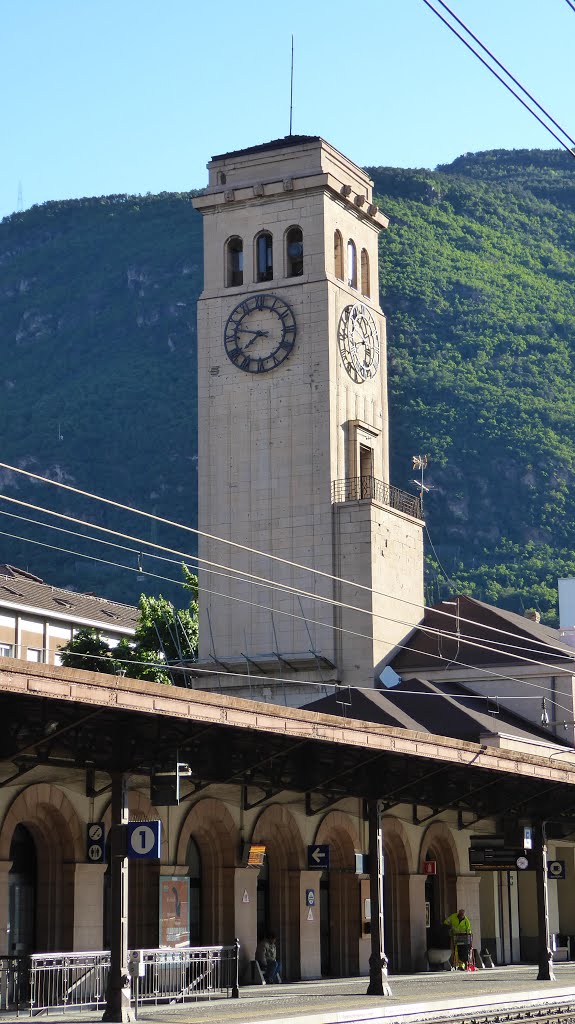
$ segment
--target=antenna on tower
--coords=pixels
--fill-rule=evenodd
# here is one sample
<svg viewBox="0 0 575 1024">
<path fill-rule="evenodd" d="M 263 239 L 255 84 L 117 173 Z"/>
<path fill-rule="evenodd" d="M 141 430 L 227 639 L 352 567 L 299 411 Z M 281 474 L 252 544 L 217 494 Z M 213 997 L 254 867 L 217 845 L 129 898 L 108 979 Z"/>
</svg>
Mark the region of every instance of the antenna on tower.
<svg viewBox="0 0 575 1024">
<path fill-rule="evenodd" d="M 23 197 L 22 182 L 23 181 L 19 180 L 18 187 L 17 211 L 19 213 L 23 211 Z"/>
<path fill-rule="evenodd" d="M 291 40 L 291 64 L 290 87 L 290 110 L 289 133 L 290 137 L 292 134 L 292 128 L 293 106 L 293 87 L 294 65 L 294 37 L 292 33 Z"/>
</svg>

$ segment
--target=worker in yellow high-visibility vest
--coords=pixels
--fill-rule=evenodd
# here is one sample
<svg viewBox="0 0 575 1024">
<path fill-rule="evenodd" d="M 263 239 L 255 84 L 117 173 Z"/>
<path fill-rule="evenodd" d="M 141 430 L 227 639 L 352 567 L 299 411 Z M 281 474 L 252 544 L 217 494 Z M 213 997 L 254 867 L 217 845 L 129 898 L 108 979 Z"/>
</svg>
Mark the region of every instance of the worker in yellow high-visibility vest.
<svg viewBox="0 0 575 1024">
<path fill-rule="evenodd" d="M 444 924 L 448 926 L 451 934 L 453 958 L 453 965 L 461 969 L 465 970 L 467 966 L 471 944 L 471 938 L 472 930 L 470 920 L 466 915 L 464 909 L 460 909 L 446 918 Z"/>
</svg>

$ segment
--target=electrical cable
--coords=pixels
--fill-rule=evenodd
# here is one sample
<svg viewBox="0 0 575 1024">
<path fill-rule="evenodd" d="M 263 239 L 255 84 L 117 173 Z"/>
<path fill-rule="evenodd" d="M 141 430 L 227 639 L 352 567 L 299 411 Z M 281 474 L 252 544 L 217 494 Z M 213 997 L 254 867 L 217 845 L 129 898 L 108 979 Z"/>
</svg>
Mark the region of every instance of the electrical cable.
<svg viewBox="0 0 575 1024">
<path fill-rule="evenodd" d="M 553 125 L 575 146 L 575 139 L 571 137 L 568 133 L 518 80 L 513 75 L 509 70 L 492 52 L 471 30 L 455 13 L 443 0 L 436 0 L 449 14 L 495 63 L 507 76 L 536 106 Z"/>
<path fill-rule="evenodd" d="M 225 594 L 202 587 L 197 589 L 210 595 L 228 599 L 234 602 L 254 606 L 261 610 L 265 610 L 293 618 L 300 621 L 306 621 L 314 625 L 325 626 L 341 633 L 365 639 L 372 639 L 371 635 L 329 624 L 295 613 L 280 609 L 276 609 L 244 599 Z M 94 556 L 51 545 L 31 539 L 30 543 L 54 549 L 59 551 L 139 573 L 164 581 L 173 583 L 185 588 L 185 582 L 126 565 L 98 558 Z M 550 687 L 540 683 L 535 683 L 525 680 L 519 680 L 515 677 L 458 661 L 452 659 L 448 664 L 455 664 L 464 669 L 473 669 L 488 675 L 498 681 L 510 681 L 535 688 L 544 693 L 552 692 Z M 251 674 L 251 678 L 263 681 L 284 683 L 289 681 L 281 677 L 274 677 L 267 674 L 260 676 Z M 303 680 L 298 678 L 298 685 L 338 686 L 340 684 L 322 682 L 316 683 L 310 680 Z M 570 709 L 565 707 L 552 698 L 548 696 L 549 703 L 570 714 Z M 513 696 L 505 699 L 522 700 L 539 700 L 539 696 Z M 202 669 L 190 666 L 190 671 L 213 675 L 214 669 Z M 24 541 L 29 539 L 0 530 L 0 534 Z M 417 653 L 417 649 L 401 643 L 396 645 L 400 649 Z M 441 655 L 428 652 L 427 656 L 442 661 L 448 660 Z M 352 685 L 351 689 L 364 689 L 373 691 L 373 687 L 360 688 Z M 242 673 L 231 671 L 230 675 L 243 677 Z M 390 642 L 386 637 L 378 637 L 379 642 Z M 497 695 L 491 695 L 481 699 L 496 699 Z M 403 695 L 406 691 L 394 691 L 398 695 Z M 390 691 L 385 691 L 387 696 L 391 696 Z M 101 543 L 110 543 L 105 540 Z M 343 689 L 348 688 L 346 683 Z M 445 696 L 438 693 L 436 696 Z M 407 691 L 415 693 L 418 691 Z"/>
<path fill-rule="evenodd" d="M 422 1 L 477 58 L 521 104 L 542 126 L 547 132 L 553 136 L 556 140 L 571 156 L 575 157 L 575 153 L 553 130 L 550 126 L 545 123 L 542 119 L 521 97 L 474 48 L 436 8 L 432 4 L 429 0 Z M 569 138 L 566 132 L 564 132 L 565 136 Z"/>
<path fill-rule="evenodd" d="M 566 0 L 567 3 L 570 8 L 575 12 L 575 4 L 571 1 L 573 0 Z"/>
<path fill-rule="evenodd" d="M 456 638 L 455 634 L 429 626 L 424 623 L 415 623 L 385 615 L 371 612 L 367 609 L 363 609 L 353 605 L 297 588 L 280 583 L 274 583 L 262 577 L 257 577 L 218 563 L 207 563 L 216 566 L 220 569 L 224 568 L 235 575 L 227 577 L 240 582 L 264 587 L 294 596 L 302 596 L 315 601 L 345 610 L 366 614 L 373 618 L 379 618 L 385 621 L 392 621 L 397 624 L 413 629 L 418 628 L 431 635 L 436 635 L 450 639 Z M 538 661 L 532 656 L 527 657 L 508 651 L 501 651 L 493 646 L 488 646 L 470 638 L 467 634 L 459 634 L 456 639 L 460 640 L 464 638 L 467 645 L 472 647 L 486 650 L 490 653 L 511 656 L 535 666 L 548 667 L 546 663 Z M 102 527 L 96 524 L 91 524 L 93 528 L 133 541 L 137 541 L 141 544 L 152 546 L 178 555 L 192 562 L 199 562 L 204 560 L 185 552 L 172 549 L 154 542 L 148 541 Z M 62 513 L 52 512 L 39 506 L 3 495 L 0 495 L 2 499 L 49 514 L 84 525 L 89 525 L 84 521 L 77 518 L 68 516 Z M 557 672 L 572 675 L 572 671 L 561 666 L 557 666 Z M 502 631 L 492 627 L 486 627 L 510 636 L 517 636 L 509 631 Z M 458 616 L 458 621 L 470 622 L 475 625 L 472 620 L 468 620 Z M 219 594 L 223 599 L 228 599 L 229 595 Z M 456 659 L 451 659 L 453 663 L 462 664 Z M 441 611 L 440 613 L 455 617 L 450 613 L 445 613 Z M 256 603 L 256 607 L 266 607 L 260 605 Z M 547 649 L 541 653 L 548 654 Z M 308 618 L 307 621 L 316 621 Z M 438 612 L 437 608 L 432 610 Z M 562 660 L 566 659 L 564 654 Z"/>
<path fill-rule="evenodd" d="M 351 586 L 377 596 L 393 599 L 423 610 L 454 619 L 456 616 L 441 609 L 419 604 L 415 601 L 378 591 L 363 584 L 345 579 L 328 573 L 237 542 L 198 530 L 115 501 L 7 464 L 0 462 L 1 467 L 37 480 L 139 515 L 230 546 L 293 568 L 301 569 L 321 578 Z M 366 611 L 351 605 L 334 601 L 317 594 L 279 582 L 271 581 L 267 578 L 186 553 L 95 524 L 89 524 L 82 520 L 1 494 L 1 499 L 94 529 L 175 554 L 192 559 L 202 570 L 205 564 L 233 573 L 238 581 L 249 583 L 259 582 L 287 593 L 295 594 L 356 611 Z M 502 635 L 516 637 L 516 633 L 485 624 L 483 628 Z M 414 628 L 418 627 L 433 632 L 441 632 L 418 623 L 408 623 L 395 618 L 395 622 Z M 532 643 L 541 643 L 547 655 L 549 647 L 553 648 L 553 644 L 533 639 Z M 575 657 L 558 646 L 554 649 L 563 657 Z M 476 625 L 473 620 L 458 615 L 458 621 Z"/>
</svg>

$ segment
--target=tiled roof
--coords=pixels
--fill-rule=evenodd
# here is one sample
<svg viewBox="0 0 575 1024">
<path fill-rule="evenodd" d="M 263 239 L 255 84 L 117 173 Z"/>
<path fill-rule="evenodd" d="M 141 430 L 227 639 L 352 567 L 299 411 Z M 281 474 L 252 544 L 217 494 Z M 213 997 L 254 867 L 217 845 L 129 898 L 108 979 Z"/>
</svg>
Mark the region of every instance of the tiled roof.
<svg viewBox="0 0 575 1024">
<path fill-rule="evenodd" d="M 70 621 L 82 621 L 101 624 L 101 629 L 134 630 L 139 612 L 136 607 L 87 594 L 78 593 L 46 584 L 39 577 L 3 563 L 0 567 L 0 606 L 21 607 L 29 611 L 33 609 L 40 614 Z"/>
</svg>

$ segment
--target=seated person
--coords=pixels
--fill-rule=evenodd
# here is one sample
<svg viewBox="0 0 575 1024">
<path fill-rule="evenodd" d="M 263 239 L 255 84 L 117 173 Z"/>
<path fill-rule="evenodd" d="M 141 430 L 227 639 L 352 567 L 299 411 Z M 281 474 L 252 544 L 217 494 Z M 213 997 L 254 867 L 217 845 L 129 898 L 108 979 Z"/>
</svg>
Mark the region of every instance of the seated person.
<svg viewBox="0 0 575 1024">
<path fill-rule="evenodd" d="M 281 965 L 277 959 L 276 944 L 276 938 L 273 933 L 263 937 L 258 944 L 255 953 L 255 958 L 261 968 L 265 983 L 278 983 Z"/>
</svg>

